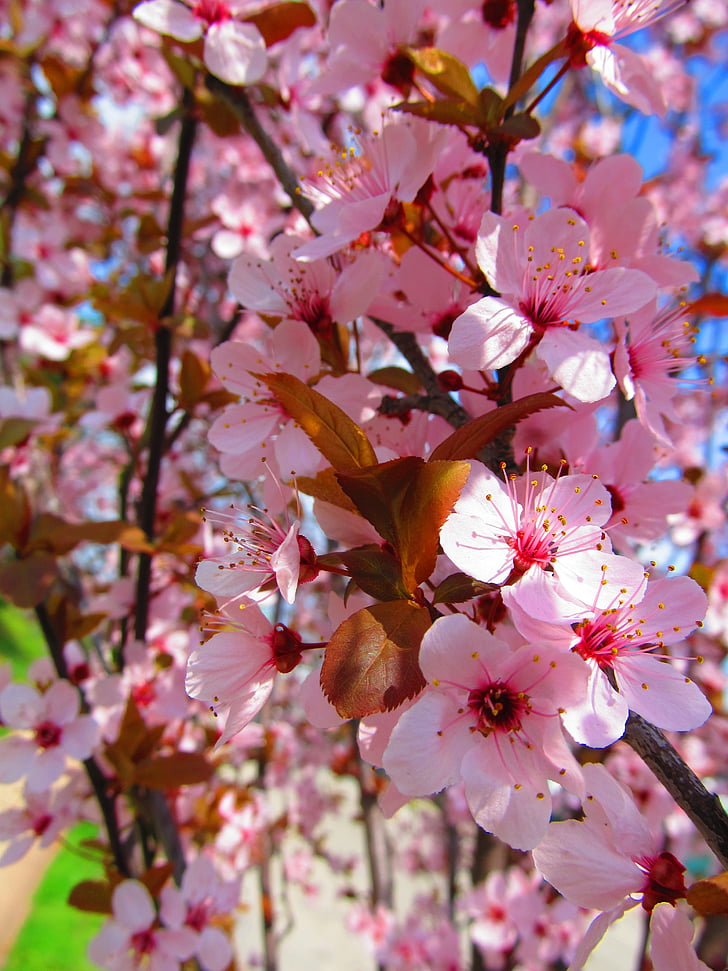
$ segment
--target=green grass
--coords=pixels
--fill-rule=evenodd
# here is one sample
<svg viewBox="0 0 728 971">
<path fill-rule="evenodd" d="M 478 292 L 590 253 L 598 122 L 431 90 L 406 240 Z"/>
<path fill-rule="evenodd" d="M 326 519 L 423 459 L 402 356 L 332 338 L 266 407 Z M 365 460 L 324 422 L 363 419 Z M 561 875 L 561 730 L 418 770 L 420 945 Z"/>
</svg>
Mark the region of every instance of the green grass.
<svg viewBox="0 0 728 971">
<path fill-rule="evenodd" d="M 2 971 L 96 971 L 97 966 L 90 963 L 85 956 L 87 944 L 105 919 L 99 915 L 79 912 L 67 904 L 68 895 L 72 887 L 82 879 L 100 879 L 101 867 L 96 863 L 64 847 L 53 860 L 33 898 L 33 908 L 20 933 Z M 84 823 L 75 827 L 66 839 L 68 843 L 77 846 L 80 840 L 91 838 L 96 834 L 96 826 Z"/>
<path fill-rule="evenodd" d="M 24 679 L 28 667 L 32 661 L 46 654 L 44 638 L 32 612 L 20 609 L 0 599 L 0 661 L 10 662 L 14 680 Z"/>
</svg>

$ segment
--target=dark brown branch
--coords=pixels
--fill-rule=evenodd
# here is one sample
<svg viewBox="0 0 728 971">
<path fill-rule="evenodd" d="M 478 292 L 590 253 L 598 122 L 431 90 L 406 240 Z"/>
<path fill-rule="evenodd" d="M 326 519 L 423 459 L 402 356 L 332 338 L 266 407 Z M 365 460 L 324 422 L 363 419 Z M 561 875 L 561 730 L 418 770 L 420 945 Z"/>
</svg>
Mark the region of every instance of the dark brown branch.
<svg viewBox="0 0 728 971">
<path fill-rule="evenodd" d="M 121 840 L 115 801 L 109 793 L 108 780 L 93 757 L 88 757 L 83 763 L 85 769 L 101 811 L 105 826 L 114 863 L 119 873 L 126 877 L 131 875 L 126 856 Z M 68 670 L 63 652 L 63 648 L 45 604 L 41 603 L 35 607 L 36 616 L 44 636 L 48 650 L 59 678 L 68 679 Z M 88 708 L 84 699 L 83 707 L 87 712 Z"/>
<path fill-rule="evenodd" d="M 643 760 L 681 808 L 685 811 L 723 867 L 728 869 L 728 818 L 717 795 L 710 793 L 660 730 L 635 713 L 630 713 L 623 739 Z"/>
<path fill-rule="evenodd" d="M 169 389 L 169 372 L 172 349 L 172 332 L 167 321 L 174 313 L 176 289 L 175 282 L 176 270 L 180 256 L 186 194 L 190 160 L 197 126 L 192 110 L 191 96 L 186 92 L 183 103 L 188 112 L 182 121 L 167 230 L 167 249 L 165 271 L 172 276 L 168 294 L 160 313 L 159 325 L 155 337 L 156 359 L 156 380 L 147 430 L 148 459 L 140 503 L 139 524 L 151 541 L 154 537 L 160 473 L 165 448 L 166 428 L 168 419 L 167 400 Z M 151 592 L 151 554 L 140 554 L 136 589 L 135 637 L 140 641 L 145 641 Z"/>
<path fill-rule="evenodd" d="M 244 129 L 255 141 L 293 205 L 309 223 L 314 207 L 310 200 L 302 194 L 298 180 L 286 162 L 279 148 L 261 125 L 246 93 L 241 88 L 233 88 L 209 74 L 206 79 L 207 88 L 225 102 L 235 114 Z"/>
</svg>

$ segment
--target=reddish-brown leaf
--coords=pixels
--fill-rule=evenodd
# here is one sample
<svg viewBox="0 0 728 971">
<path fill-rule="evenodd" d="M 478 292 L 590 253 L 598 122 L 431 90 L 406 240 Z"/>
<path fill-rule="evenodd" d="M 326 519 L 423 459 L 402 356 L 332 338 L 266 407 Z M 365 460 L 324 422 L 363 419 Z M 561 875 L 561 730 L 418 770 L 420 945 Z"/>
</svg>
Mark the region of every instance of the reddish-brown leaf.
<svg viewBox="0 0 728 971">
<path fill-rule="evenodd" d="M 0 594 L 22 609 L 33 607 L 42 602 L 48 594 L 52 585 L 58 574 L 57 560 L 53 554 L 41 550 L 19 559 L 14 559 L 0 564 Z"/>
<path fill-rule="evenodd" d="M 111 900 L 113 889 L 109 883 L 99 880 L 84 880 L 75 885 L 70 892 L 67 902 L 72 907 L 84 912 L 108 915 L 112 914 L 112 904 Z"/>
<path fill-rule="evenodd" d="M 262 383 L 266 384 L 277 401 L 302 429 L 335 470 L 346 472 L 376 464 L 377 460 L 375 452 L 363 430 L 338 406 L 294 376 L 282 373 L 254 374 Z"/>
<path fill-rule="evenodd" d="M 201 753 L 179 751 L 171 754 L 152 757 L 136 765 L 134 776 L 135 783 L 148 788 L 165 791 L 187 785 L 201 784 L 210 780 L 215 768 Z"/>
<path fill-rule="evenodd" d="M 419 457 L 409 456 L 338 477 L 339 482 L 361 513 L 394 548 L 400 560 L 404 587 L 410 595 L 434 570 L 438 547 L 440 527 L 451 510 L 467 478 L 468 464 L 463 462 L 426 462 Z"/>
<path fill-rule="evenodd" d="M 444 603 L 462 603 L 483 595 L 499 588 L 499 585 L 478 581 L 463 573 L 455 573 L 444 580 L 437 586 L 433 594 L 432 600 L 433 604 Z"/>
<path fill-rule="evenodd" d="M 253 24 L 257 27 L 264 39 L 267 47 L 284 40 L 292 34 L 296 29 L 316 26 L 316 16 L 308 4 L 299 0 L 290 0 L 290 2 L 283 2 L 274 4 L 244 18 L 248 22 Z"/>
<path fill-rule="evenodd" d="M 378 604 L 359 610 L 340 625 L 329 642 L 321 672 L 321 684 L 325 694 L 343 718 L 364 717 L 372 713 L 392 710 L 419 693 L 426 685 L 418 663 L 420 641 L 431 624 L 429 610 L 406 600 Z"/>
<path fill-rule="evenodd" d="M 539 392 L 502 406 L 463 425 L 437 446 L 431 455 L 429 461 L 448 459 L 450 460 L 475 458 L 483 447 L 491 442 L 500 434 L 521 420 L 544 409 L 559 407 L 570 407 L 564 400 L 550 392 Z"/>
</svg>

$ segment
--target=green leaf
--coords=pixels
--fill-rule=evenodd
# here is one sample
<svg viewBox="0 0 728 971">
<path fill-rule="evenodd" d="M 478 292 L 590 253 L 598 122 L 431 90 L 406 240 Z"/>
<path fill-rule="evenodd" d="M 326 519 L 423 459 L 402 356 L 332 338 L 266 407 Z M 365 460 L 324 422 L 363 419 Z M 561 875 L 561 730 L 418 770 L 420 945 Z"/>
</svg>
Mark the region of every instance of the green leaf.
<svg viewBox="0 0 728 971">
<path fill-rule="evenodd" d="M 339 407 L 293 375 L 277 372 L 263 375 L 258 373 L 253 375 L 268 387 L 278 402 L 307 435 L 336 471 L 347 472 L 376 464 L 377 460 L 375 452 L 363 430 Z"/>
<path fill-rule="evenodd" d="M 525 113 L 518 113 L 507 119 L 500 125 L 491 131 L 491 134 L 498 134 L 507 136 L 509 139 L 524 140 L 535 138 L 541 133 L 541 127 L 537 119 L 530 115 Z"/>
<path fill-rule="evenodd" d="M 407 54 L 420 72 L 425 76 L 436 89 L 447 96 L 458 99 L 472 106 L 478 106 L 479 92 L 466 66 L 451 54 L 433 47 L 417 49 L 407 48 Z"/>
<path fill-rule="evenodd" d="M 392 710 L 419 693 L 426 686 L 418 661 L 421 640 L 431 623 L 428 608 L 404 600 L 378 604 L 358 611 L 345 620 L 334 633 L 327 647 L 321 673 L 321 688 L 342 718 L 364 717 L 372 713 Z"/>
<path fill-rule="evenodd" d="M 568 54 L 566 38 L 565 38 L 540 57 L 524 71 L 508 93 L 503 104 L 504 111 L 509 107 L 516 104 L 532 87 L 550 64 Z"/>
<path fill-rule="evenodd" d="M 499 435 L 522 419 L 547 408 L 560 407 L 570 407 L 567 402 L 550 392 L 539 392 L 502 406 L 463 425 L 436 447 L 430 457 L 429 461 L 448 459 L 450 460 L 475 458 L 483 447 L 488 444 Z"/>
<path fill-rule="evenodd" d="M 36 420 L 17 417 L 10 417 L 0 421 L 0 449 L 20 444 L 26 439 L 38 423 Z"/>
</svg>

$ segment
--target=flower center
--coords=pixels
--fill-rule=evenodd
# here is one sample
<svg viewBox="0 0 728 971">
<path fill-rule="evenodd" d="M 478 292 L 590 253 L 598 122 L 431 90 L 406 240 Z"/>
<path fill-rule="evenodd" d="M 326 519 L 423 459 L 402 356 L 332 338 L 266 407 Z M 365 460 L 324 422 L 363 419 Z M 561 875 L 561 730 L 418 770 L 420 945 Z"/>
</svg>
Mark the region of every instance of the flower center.
<svg viewBox="0 0 728 971">
<path fill-rule="evenodd" d="M 642 906 L 649 914 L 659 902 L 666 902 L 675 906 L 676 901 L 686 896 L 686 889 L 683 876 L 686 869 L 674 855 L 668 852 L 664 852 L 653 858 L 635 861 L 647 871 L 647 879 L 643 891 Z"/>
<path fill-rule="evenodd" d="M 156 943 L 154 933 L 150 928 L 145 930 L 136 932 L 131 938 L 131 946 L 136 956 L 140 957 L 154 952 Z"/>
<path fill-rule="evenodd" d="M 199 0 L 192 9 L 193 15 L 204 22 L 209 26 L 214 24 L 223 23 L 231 18 L 232 14 L 224 0 Z"/>
<path fill-rule="evenodd" d="M 504 682 L 496 681 L 485 687 L 470 691 L 467 704 L 469 709 L 476 719 L 476 730 L 487 737 L 495 731 L 505 733 L 520 731 L 522 716 L 529 712 L 529 697 L 522 692 L 516 692 Z"/>
<path fill-rule="evenodd" d="M 415 68 L 413 62 L 404 52 L 397 50 L 387 58 L 381 72 L 381 78 L 387 84 L 399 90 L 402 94 L 407 95 L 414 79 Z"/>
<path fill-rule="evenodd" d="M 503 30 L 514 21 L 516 13 L 516 5 L 514 0 L 484 0 L 481 10 L 483 22 L 489 26 L 497 30 Z"/>
<path fill-rule="evenodd" d="M 572 22 L 567 31 L 566 44 L 569 55 L 569 62 L 571 67 L 576 68 L 584 67 L 587 63 L 586 56 L 595 46 L 608 46 L 614 38 L 610 35 L 597 30 L 582 31 L 577 24 Z"/>
<path fill-rule="evenodd" d="M 279 673 L 290 673 L 300 662 L 302 657 L 301 648 L 301 636 L 280 623 L 275 625 L 271 636 L 271 644 L 274 665 Z"/>
<path fill-rule="evenodd" d="M 583 621 L 582 623 L 574 625 L 574 631 L 580 635 L 580 641 L 573 647 L 573 651 L 587 661 L 594 661 L 602 671 L 613 668 L 615 659 L 619 656 L 619 649 L 616 643 L 615 633 L 614 629 L 602 623 L 595 623 L 591 621 Z"/>
<path fill-rule="evenodd" d="M 50 748 L 59 745 L 62 737 L 62 731 L 60 727 L 51 721 L 46 721 L 37 726 L 35 733 L 35 739 L 38 746 L 42 748 Z"/>
</svg>

